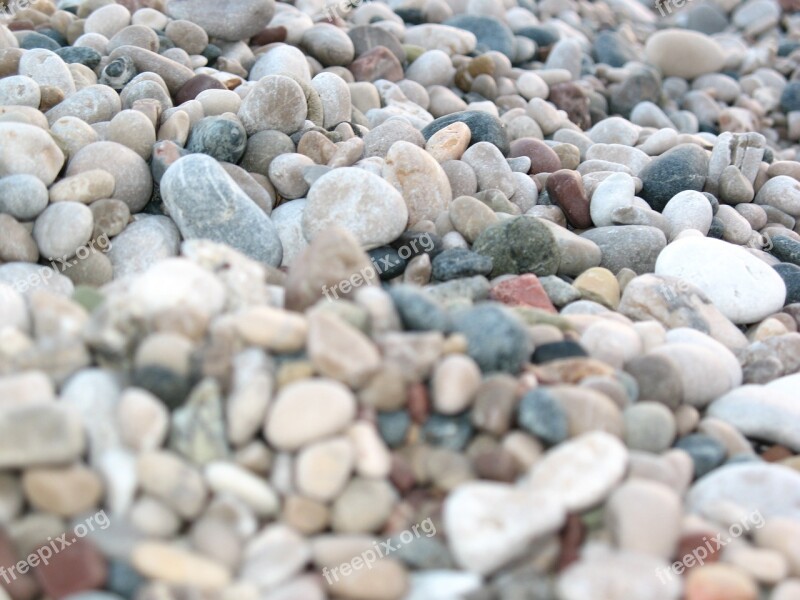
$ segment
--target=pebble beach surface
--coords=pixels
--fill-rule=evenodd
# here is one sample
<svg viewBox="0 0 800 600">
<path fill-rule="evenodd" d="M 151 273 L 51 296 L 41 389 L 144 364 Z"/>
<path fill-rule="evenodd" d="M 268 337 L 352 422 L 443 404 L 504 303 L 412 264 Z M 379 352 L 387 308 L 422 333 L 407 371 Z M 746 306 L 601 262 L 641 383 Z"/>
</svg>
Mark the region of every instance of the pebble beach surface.
<svg viewBox="0 0 800 600">
<path fill-rule="evenodd" d="M 795 0 L 659 0 L 394 0 L 326 3 L 322 0 L 10 0 L 0 18 L 0 600 L 800 600 L 800 4 Z"/>
</svg>

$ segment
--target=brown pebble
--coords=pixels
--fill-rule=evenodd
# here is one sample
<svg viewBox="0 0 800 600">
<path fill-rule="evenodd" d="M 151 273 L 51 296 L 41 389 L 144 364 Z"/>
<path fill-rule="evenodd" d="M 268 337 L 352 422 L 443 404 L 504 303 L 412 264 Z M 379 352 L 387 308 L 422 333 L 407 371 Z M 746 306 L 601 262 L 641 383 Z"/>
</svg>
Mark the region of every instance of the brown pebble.
<svg viewBox="0 0 800 600">
<path fill-rule="evenodd" d="M 780 445 L 773 445 L 765 450 L 761 455 L 762 459 L 767 462 L 779 462 L 793 456 L 794 455 L 792 451 L 785 447 Z"/>
<path fill-rule="evenodd" d="M 250 41 L 250 46 L 264 46 L 272 43 L 283 42 L 286 40 L 287 34 L 287 29 L 281 25 L 277 27 L 267 27 L 252 37 Z"/>
<path fill-rule="evenodd" d="M 408 410 L 412 420 L 416 423 L 423 424 L 427 419 L 430 413 L 430 404 L 427 389 L 423 383 L 416 382 L 408 386 L 408 398 L 407 402 Z"/>
<path fill-rule="evenodd" d="M 516 480 L 519 474 L 517 460 L 511 453 L 502 448 L 496 448 L 477 455 L 473 460 L 473 466 L 479 478 L 490 480 L 510 483 Z"/>
<path fill-rule="evenodd" d="M 102 589 L 106 581 L 107 575 L 107 566 L 105 558 L 91 542 L 84 538 L 70 540 L 70 533 L 65 540 L 71 544 L 59 552 L 54 554 L 47 565 L 41 563 L 34 572 L 47 596 L 57 600 L 85 591 Z"/>
<path fill-rule="evenodd" d="M 591 126 L 591 120 L 589 108 L 589 99 L 583 89 L 575 83 L 569 82 L 565 82 L 551 86 L 548 100 L 567 113 L 569 120 L 579 126 L 583 130 L 588 130 Z"/>
<path fill-rule="evenodd" d="M 379 79 L 385 79 L 392 82 L 396 82 L 404 79 L 404 73 L 402 65 L 395 55 L 389 49 L 384 46 L 377 46 L 363 54 L 350 64 L 349 69 L 353 74 L 355 81 L 375 81 Z"/>
<path fill-rule="evenodd" d="M 561 161 L 557 154 L 544 142 L 535 138 L 520 138 L 511 142 L 509 157 L 518 157 L 525 156 L 531 158 L 530 174 L 547 173 L 552 173 L 561 169 Z"/>
<path fill-rule="evenodd" d="M 705 563 L 717 563 L 720 559 L 721 553 L 717 547 L 713 540 L 715 533 L 708 531 L 700 531 L 702 532 L 686 533 L 680 539 L 674 557 L 676 561 L 682 561 L 685 556 L 690 555 L 696 550 L 701 553 L 700 547 L 706 551 L 708 556 L 704 560 Z M 687 566 L 687 572 L 692 568 Z"/>
<path fill-rule="evenodd" d="M 32 574 L 28 572 L 24 574 L 15 570 L 16 578 L 9 577 L 8 583 L 0 577 L 0 587 L 9 595 L 12 600 L 31 600 L 40 595 L 40 591 L 39 586 Z M 5 529 L 0 528 L 0 565 L 5 566 L 7 568 L 18 563 L 20 559 L 14 546 L 11 540 L 7 535 Z"/>
<path fill-rule="evenodd" d="M 416 485 L 416 481 L 412 467 L 405 458 L 396 454 L 392 455 L 391 469 L 389 474 L 389 478 L 392 484 L 403 494 L 407 494 Z"/>
<path fill-rule="evenodd" d="M 226 89 L 224 85 L 217 79 L 208 75 L 202 74 L 193 77 L 187 81 L 176 93 L 174 99 L 176 106 L 194 98 L 203 91 L 210 89 Z"/>
<path fill-rule="evenodd" d="M 8 28 L 12 31 L 25 31 L 34 29 L 34 23 L 26 18 L 21 20 L 15 21 L 7 24 Z"/>
<path fill-rule="evenodd" d="M 562 209 L 570 225 L 577 229 L 586 229 L 592 227 L 592 222 L 590 214 L 590 203 L 584 187 L 582 178 L 578 172 L 565 169 L 560 169 L 555 172 L 551 173 L 547 180 L 546 188 L 552 202 Z"/>
<path fill-rule="evenodd" d="M 566 522 L 561 532 L 561 547 L 556 570 L 560 572 L 578 560 L 580 548 L 583 543 L 586 533 L 586 527 L 579 515 L 573 514 L 568 514 Z"/>
</svg>

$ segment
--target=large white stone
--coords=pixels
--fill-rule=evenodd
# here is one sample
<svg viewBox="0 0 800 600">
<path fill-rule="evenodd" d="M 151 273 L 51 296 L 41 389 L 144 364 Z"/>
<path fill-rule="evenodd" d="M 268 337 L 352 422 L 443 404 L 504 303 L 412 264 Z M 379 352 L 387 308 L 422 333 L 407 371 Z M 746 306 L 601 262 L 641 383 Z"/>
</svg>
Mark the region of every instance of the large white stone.
<svg viewBox="0 0 800 600">
<path fill-rule="evenodd" d="M 522 488 L 495 482 L 470 482 L 459 487 L 446 499 L 443 509 L 444 524 L 451 550 L 456 561 L 464 569 L 484 575 L 492 572 L 523 554 L 533 540 L 558 531 L 567 517 L 564 506 L 555 493 Z"/>
<path fill-rule="evenodd" d="M 720 240 L 696 237 L 688 237 L 669 244 L 658 257 L 655 268 L 656 275 L 678 277 L 700 288 L 720 311 L 736 324 L 755 323 L 778 311 L 783 307 L 786 295 L 786 286 L 777 272 L 742 248 Z"/>
<path fill-rule="evenodd" d="M 603 431 L 596 431 L 579 436 L 552 449 L 531 468 L 527 483 L 534 490 L 554 493 L 562 501 L 570 512 L 579 512 L 596 505 L 603 501 L 624 475 L 628 462 L 628 450 L 617 437 Z"/>
</svg>

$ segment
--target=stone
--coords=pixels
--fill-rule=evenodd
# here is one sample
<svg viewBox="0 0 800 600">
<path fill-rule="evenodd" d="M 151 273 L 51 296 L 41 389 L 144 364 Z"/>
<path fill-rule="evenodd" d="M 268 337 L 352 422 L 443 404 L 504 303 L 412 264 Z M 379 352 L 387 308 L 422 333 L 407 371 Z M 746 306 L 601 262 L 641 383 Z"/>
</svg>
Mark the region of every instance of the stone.
<svg viewBox="0 0 800 600">
<path fill-rule="evenodd" d="M 259 80 L 243 100 L 238 115 L 248 134 L 252 135 L 263 130 L 276 130 L 283 133 L 290 134 L 297 131 L 302 127 L 307 115 L 307 109 L 306 96 L 300 84 L 290 77 L 283 75 L 266 75 Z"/>
<path fill-rule="evenodd" d="M 691 570 L 687 577 L 685 587 L 686 597 L 691 599 L 696 598 L 724 598 L 732 600 L 756 600 L 758 596 L 758 587 L 751 577 L 733 566 L 726 564 L 708 564 Z"/>
<path fill-rule="evenodd" d="M 283 524 L 272 524 L 266 527 L 250 540 L 244 550 L 242 572 L 241 576 L 243 580 L 264 588 L 273 589 L 293 579 L 303 569 L 310 559 L 312 550 L 309 542 L 290 527 Z M 292 593 L 291 588 L 288 593 Z"/>
<path fill-rule="evenodd" d="M 554 493 L 564 504 L 568 511 L 581 511 L 594 506 L 603 501 L 622 478 L 627 467 L 628 453 L 624 445 L 615 437 L 605 432 L 595 431 L 580 436 L 557 446 L 550 450 L 532 467 L 524 484 L 538 491 Z"/>
<path fill-rule="evenodd" d="M 154 541 L 144 541 L 136 544 L 131 551 L 131 563 L 137 571 L 145 577 L 157 580 L 172 585 L 192 585 L 200 589 L 219 590 L 228 584 L 231 580 L 231 574 L 224 566 L 198 553 L 187 550 L 166 542 Z"/>
<path fill-rule="evenodd" d="M 41 254 L 48 259 L 70 258 L 89 241 L 94 227 L 92 211 L 85 205 L 75 202 L 62 202 L 48 206 L 36 219 L 32 233 Z"/>
<path fill-rule="evenodd" d="M 678 541 L 683 510 L 680 496 L 666 485 L 660 483 L 637 479 L 633 479 L 625 482 L 612 493 L 606 505 L 606 518 L 618 548 L 623 551 L 650 555 L 668 562 L 673 557 Z"/>
<path fill-rule="evenodd" d="M 600 265 L 613 273 L 617 273 L 624 268 L 628 268 L 639 274 L 652 273 L 655 269 L 657 258 L 666 246 L 666 238 L 663 232 L 655 227 L 644 225 L 625 225 L 616 226 L 599 227 L 585 231 L 581 237 L 594 242 L 599 248 L 602 254 Z"/>
<path fill-rule="evenodd" d="M 6 121 L 0 123 L 0 135 L 5 141 L 0 150 L 0 177 L 5 177 L 11 175 L 31 175 L 36 177 L 48 186 L 54 181 L 64 162 L 64 155 L 48 132 L 38 127 L 24 123 Z"/>
<path fill-rule="evenodd" d="M 669 241 L 673 240 L 682 232 L 688 230 L 695 230 L 706 236 L 710 228 L 713 216 L 712 207 L 708 200 L 702 193 L 692 190 L 686 190 L 675 195 L 664 207 L 662 213 L 667 221 L 669 228 Z"/>
<path fill-rule="evenodd" d="M 481 372 L 476 363 L 468 357 L 461 355 L 455 354 L 446 357 L 437 365 L 433 373 L 432 384 L 433 407 L 439 413 L 449 415 L 457 414 L 470 406 L 481 382 Z"/>
<path fill-rule="evenodd" d="M 237 121 L 223 117 L 206 117 L 193 125 L 185 148 L 190 152 L 206 154 L 221 162 L 238 163 L 246 148 L 247 140 L 247 135 L 243 126 Z"/>
<path fill-rule="evenodd" d="M 707 73 L 714 73 L 722 70 L 725 60 L 724 54 L 721 47 L 711 38 L 698 32 L 676 29 L 664 29 L 649 37 L 645 47 L 645 55 L 650 62 L 660 69 L 664 76 L 669 77 L 675 76 L 690 80 Z"/>
<path fill-rule="evenodd" d="M 559 168 L 547 178 L 546 189 L 551 200 L 562 209 L 569 224 L 576 229 L 586 229 L 592 227 L 592 220 L 590 214 L 590 206 L 589 199 L 584 188 L 583 181 L 579 174 L 575 171 Z"/>
<path fill-rule="evenodd" d="M 47 187 L 38 177 L 28 174 L 16 174 L 0 178 L 0 212 L 7 214 L 19 221 L 29 221 L 35 219 L 46 207 L 48 203 L 48 194 Z"/>
<path fill-rule="evenodd" d="M 150 200 L 153 188 L 153 179 L 149 168 L 144 159 L 129 148 L 115 142 L 98 141 L 85 146 L 72 157 L 66 171 L 66 176 L 75 176 L 91 170 L 101 169 L 111 174 L 115 181 L 114 193 L 110 198 L 123 201 L 128 207 L 131 213 L 140 212 Z"/>
<path fill-rule="evenodd" d="M 492 258 L 461 248 L 451 248 L 440 253 L 432 260 L 433 278 L 439 281 L 445 281 L 478 275 L 488 275 L 492 270 Z"/>
<path fill-rule="evenodd" d="M 443 23 L 444 25 L 457 28 L 474 34 L 481 51 L 494 50 L 502 53 L 510 59 L 514 59 L 514 38 L 510 29 L 501 20 L 491 16 L 481 16 L 469 14 L 454 16 Z"/>
<path fill-rule="evenodd" d="M 432 135 L 426 142 L 425 149 L 437 162 L 443 163 L 449 160 L 459 160 L 468 146 L 471 140 L 471 132 L 468 126 L 463 121 L 455 121 L 455 122 L 441 129 Z"/>
<path fill-rule="evenodd" d="M 625 442 L 629 449 L 656 453 L 660 453 L 668 449 L 674 441 L 677 431 L 677 427 L 675 418 L 670 410 L 660 402 L 646 401 L 640 401 L 624 410 L 623 416 L 625 421 Z M 645 398 L 655 398 L 646 394 Z"/>
<path fill-rule="evenodd" d="M 351 422 L 355 415 L 355 400 L 351 392 L 340 383 L 325 379 L 317 379 L 292 383 L 281 390 L 275 399 L 265 425 L 265 436 L 270 443 L 277 448 L 285 450 L 295 450 L 309 443 L 341 431 Z"/>
<path fill-rule="evenodd" d="M 467 354 L 478 364 L 484 374 L 499 371 L 515 374 L 520 371 L 530 355 L 531 349 L 529 339 L 521 321 L 506 309 L 495 305 L 488 304 L 460 311 L 452 316 L 454 330 L 466 336 L 468 344 Z"/>
<path fill-rule="evenodd" d="M 362 169 L 348 167 L 333 170 L 315 181 L 308 194 L 308 203 L 303 215 L 303 233 L 310 242 L 324 229 L 336 225 L 349 231 L 364 249 L 369 250 L 394 241 L 405 229 L 408 219 L 408 210 L 401 194 L 386 181 L 375 175 Z M 334 213 L 330 208 L 335 204 L 337 208 Z"/>
<path fill-rule="evenodd" d="M 273 266 L 281 265 L 282 247 L 276 230 L 269 218 L 242 190 L 214 159 L 202 153 L 183 157 L 170 166 L 161 181 L 161 195 L 184 239 L 204 238 L 227 244 L 249 256 Z"/>
<path fill-rule="evenodd" d="M 380 356 L 376 347 L 366 336 L 333 314 L 320 311 L 310 314 L 308 322 L 307 352 L 315 370 L 326 377 L 338 380 L 353 388 L 360 388 L 380 368 Z"/>
<path fill-rule="evenodd" d="M 702 477 L 721 465 L 726 457 L 726 449 L 718 440 L 706 434 L 698 433 L 680 438 L 676 443 L 675 447 L 686 451 L 692 459 L 694 466 L 694 473 L 696 478 Z"/>
<path fill-rule="evenodd" d="M 494 144 L 504 156 L 508 154 L 510 149 L 508 136 L 502 123 L 497 117 L 482 111 L 468 111 L 454 113 L 438 118 L 423 128 L 421 132 L 426 140 L 430 139 L 432 135 L 455 122 L 463 122 L 469 127 L 471 134 L 471 144 L 482 142 L 488 142 Z"/>
<path fill-rule="evenodd" d="M 748 385 L 737 388 L 718 398 L 708 407 L 708 414 L 730 424 L 747 437 L 784 445 L 793 449 L 798 449 L 800 442 L 796 433 L 799 415 L 797 413 L 795 404 L 790 395 L 781 389 L 783 382 L 778 379 L 766 386 Z M 794 381 L 790 376 L 782 379 L 789 384 Z"/>
<path fill-rule="evenodd" d="M 168 0 L 166 7 L 167 14 L 174 19 L 186 20 L 198 25 L 212 37 L 233 42 L 241 40 L 246 40 L 263 30 L 270 22 L 275 12 L 275 4 L 273 0 L 235 0 L 234 3 L 224 8 L 219 6 L 210 6 L 201 0 Z"/>
<path fill-rule="evenodd" d="M 463 569 L 483 575 L 489 574 L 524 554 L 531 543 L 556 532 L 564 523 L 566 516 L 564 508 L 556 493 L 515 487 L 507 484 L 490 482 L 470 482 L 459 487 L 445 499 L 443 510 L 444 526 L 454 558 Z"/>
<path fill-rule="evenodd" d="M 551 394 L 544 388 L 536 388 L 526 393 L 522 398 L 517 408 L 517 420 L 519 425 L 544 443 L 551 446 L 564 442 L 569 437 L 567 413 L 558 398 Z"/>
<path fill-rule="evenodd" d="M 351 443 L 345 438 L 340 437 L 323 441 L 307 446 L 298 453 L 295 465 L 295 478 L 298 491 L 305 496 L 324 502 L 334 500 L 343 490 L 353 470 L 355 460 L 354 449 Z"/>
<path fill-rule="evenodd" d="M 478 236 L 473 246 L 473 251 L 491 257 L 493 261 L 492 275 L 533 273 L 538 276 L 554 275 L 558 270 L 561 257 L 560 249 L 548 227 L 535 217 L 522 216 L 502 221 L 488 227 Z"/>
<path fill-rule="evenodd" d="M 0 407 L 0 428 L 2 444 L 0 448 L 0 464 L 4 468 L 21 468 L 65 464 L 75 461 L 82 455 L 85 449 L 85 441 L 82 423 L 77 415 L 65 407 L 53 404 L 11 406 Z"/>
<path fill-rule="evenodd" d="M 318 23 L 313 27 L 306 30 L 303 34 L 301 44 L 309 54 L 318 60 L 325 67 L 337 65 L 346 66 L 352 62 L 355 56 L 355 50 L 353 42 L 346 32 L 329 23 Z"/>
<path fill-rule="evenodd" d="M 660 212 L 675 195 L 685 190 L 702 191 L 709 168 L 709 160 L 705 151 L 695 144 L 679 144 L 654 159 L 640 171 L 639 177 L 642 181 L 641 197 L 655 210 Z"/>
<path fill-rule="evenodd" d="M 607 269 L 600 267 L 594 267 L 585 271 L 573 282 L 573 286 L 580 291 L 583 297 L 592 301 L 596 301 L 613 310 L 617 308 L 620 300 L 620 290 L 618 281 L 612 272 Z"/>
<path fill-rule="evenodd" d="M 539 278 L 531 274 L 527 274 L 502 281 L 493 286 L 490 293 L 492 299 L 510 306 L 526 306 L 541 309 L 553 313 L 557 312 Z"/>
<path fill-rule="evenodd" d="M 278 494 L 267 482 L 250 471 L 232 463 L 221 461 L 213 461 L 204 466 L 203 474 L 209 489 L 217 494 L 231 496 L 244 504 L 256 515 L 260 517 L 268 517 L 273 516 L 278 512 L 280 501 Z"/>
<path fill-rule="evenodd" d="M 52 185 L 49 191 L 50 202 L 74 201 L 89 204 L 101 199 L 110 198 L 114 191 L 115 184 L 114 177 L 106 171 L 99 169 L 93 169 L 74 176 L 65 178 Z"/>
<path fill-rule="evenodd" d="M 373 479 L 354 477 L 347 485 L 343 491 L 334 502 L 331 511 L 331 524 L 333 531 L 340 533 L 366 533 L 380 529 L 389 517 L 393 506 L 397 500 L 395 488 L 385 479 Z"/>
<path fill-rule="evenodd" d="M 435 158 L 413 143 L 398 140 L 391 147 L 385 158 L 383 177 L 399 191 L 405 201 L 408 211 L 408 222 L 413 225 L 422 220 L 435 220 L 440 212 L 447 210 L 452 200 L 452 193 L 450 184 L 446 174 Z"/>
<path fill-rule="evenodd" d="M 751 323 L 756 322 L 781 309 L 785 301 L 786 287 L 779 275 L 767 265 L 742 249 L 722 241 L 693 237 L 675 241 L 664 249 L 657 261 L 655 271 L 657 275 L 678 277 L 696 286 L 706 294 L 720 311 L 735 323 Z"/>
<path fill-rule="evenodd" d="M 96 506 L 103 496 L 103 484 L 99 477 L 90 468 L 77 464 L 69 467 L 59 469 L 47 468 L 29 469 L 25 471 L 22 480 L 22 485 L 28 500 L 33 506 L 40 510 L 66 517 L 71 517 L 90 510 Z"/>
<path fill-rule="evenodd" d="M 758 462 L 747 462 L 723 466 L 696 482 L 689 491 L 686 497 L 687 506 L 690 510 L 712 518 L 726 505 L 734 504 L 741 512 L 742 516 L 760 513 L 757 519 L 779 517 L 798 518 L 797 500 L 800 493 L 800 475 L 795 471 L 784 466 Z"/>
</svg>

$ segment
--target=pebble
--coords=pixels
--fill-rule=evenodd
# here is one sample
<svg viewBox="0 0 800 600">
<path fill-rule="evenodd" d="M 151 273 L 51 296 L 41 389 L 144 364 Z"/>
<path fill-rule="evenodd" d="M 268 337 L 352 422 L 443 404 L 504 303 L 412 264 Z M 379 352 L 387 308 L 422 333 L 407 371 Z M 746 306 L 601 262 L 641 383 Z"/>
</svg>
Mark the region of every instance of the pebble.
<svg viewBox="0 0 800 600">
<path fill-rule="evenodd" d="M 485 305 L 461 311 L 453 316 L 453 329 L 466 337 L 468 344 L 467 354 L 477 363 L 483 373 L 498 372 L 518 373 L 530 355 L 531 350 L 529 340 L 522 324 L 513 314 L 500 307 L 492 305 Z"/>
<path fill-rule="evenodd" d="M 698 513 L 712 516 L 726 504 L 734 503 L 742 513 L 742 517 L 752 515 L 758 510 L 763 518 L 780 517 L 798 518 L 797 499 L 800 492 L 800 476 L 794 471 L 785 467 L 766 463 L 754 462 L 727 465 L 714 471 L 706 477 L 697 481 L 690 490 L 686 499 L 689 509 Z"/>
<path fill-rule="evenodd" d="M 623 414 L 625 422 L 625 442 L 629 449 L 655 453 L 663 452 L 671 446 L 677 433 L 676 420 L 671 411 L 660 402 L 646 401 L 641 401 L 626 409 Z"/>
<path fill-rule="evenodd" d="M 266 130 L 275 130 L 288 134 L 294 133 L 302 127 L 307 115 L 306 95 L 298 82 L 285 75 L 266 75 L 257 82 L 244 99 L 238 112 L 238 116 L 249 135 Z"/>
<path fill-rule="evenodd" d="M 73 461 L 81 455 L 85 448 L 85 439 L 82 425 L 79 418 L 65 407 L 53 404 L 5 406 L 0 407 L 0 429 L 3 433 L 0 449 L 0 464 L 5 468 L 21 468 L 61 464 Z"/>
<path fill-rule="evenodd" d="M 320 379 L 294 383 L 281 390 L 274 402 L 265 426 L 265 435 L 270 443 L 279 449 L 292 450 L 297 449 L 311 442 L 341 431 L 348 425 L 355 415 L 355 400 L 350 392 L 341 384 L 332 380 Z M 316 415 L 313 420 L 297 419 L 297 415 L 309 415 Z"/>
<path fill-rule="evenodd" d="M 568 437 L 568 423 L 566 411 L 558 399 L 542 387 L 528 392 L 522 397 L 517 409 L 517 420 L 520 426 L 546 444 L 552 446 L 565 441 Z M 569 356 L 560 351 L 556 359 Z M 544 356 L 540 356 L 537 362 L 547 362 Z"/>
<path fill-rule="evenodd" d="M 443 506 L 443 523 L 454 558 L 459 565 L 466 570 L 484 575 L 492 573 L 523 553 L 528 544 L 560 529 L 566 518 L 565 506 L 554 492 L 514 487 L 507 484 L 483 481 L 464 484 L 448 497 Z"/>
<path fill-rule="evenodd" d="M 259 32 L 267 26 L 275 13 L 275 4 L 273 0 L 234 0 L 234 3 L 224 9 L 217 6 L 210 6 L 202 0 L 170 0 L 166 5 L 167 14 L 174 19 L 186 20 L 198 25 L 212 37 L 233 42 L 249 38 Z"/>
<path fill-rule="evenodd" d="M 508 136 L 500 120 L 491 114 L 481 111 L 471 111 L 467 110 L 440 117 L 424 127 L 421 132 L 426 140 L 439 131 L 455 122 L 463 122 L 469 127 L 471 135 L 471 144 L 482 142 L 488 142 L 497 147 L 504 156 L 508 154 L 510 150 Z"/>
<path fill-rule="evenodd" d="M 624 268 L 632 269 L 638 275 L 655 272 L 656 262 L 666 245 L 666 238 L 663 232 L 655 227 L 643 225 L 626 225 L 599 227 L 588 230 L 581 234 L 582 238 L 589 240 L 598 246 L 602 254 L 600 265 L 613 273 L 617 273 Z"/>
<path fill-rule="evenodd" d="M 319 178 L 311 187 L 303 217 L 303 231 L 306 239 L 311 240 L 328 226 L 337 225 L 349 231 L 365 249 L 371 249 L 392 242 L 405 230 L 409 214 L 404 198 L 392 185 L 378 176 L 362 169 L 348 167 L 337 169 Z M 337 205 L 337 211 L 331 211 L 332 204 Z"/>
<path fill-rule="evenodd" d="M 62 152 L 48 133 L 38 127 L 24 123 L 0 122 L 0 136 L 7 141 L 0 149 L 0 176 L 4 177 L 12 175 L 33 175 L 49 186 L 54 181 L 64 162 L 64 156 Z M 14 144 L 8 143 L 14 139 Z"/>
<path fill-rule="evenodd" d="M 670 241 L 674 240 L 681 232 L 688 230 L 695 230 L 706 236 L 710 228 L 713 216 L 712 207 L 708 200 L 702 193 L 691 190 L 687 190 L 679 193 L 672 197 L 663 208 L 662 212 L 668 224 L 668 236 Z"/>
<path fill-rule="evenodd" d="M 702 191 L 708 169 L 708 159 L 706 153 L 699 146 L 692 144 L 679 144 L 653 160 L 639 172 L 639 177 L 642 181 L 641 197 L 655 210 L 661 212 L 669 201 L 677 194 L 685 190 Z"/>
<path fill-rule="evenodd" d="M 554 493 L 569 511 L 581 511 L 597 505 L 604 500 L 621 479 L 627 467 L 628 453 L 624 445 L 615 437 L 605 432 L 597 431 L 581 435 L 550 450 L 531 469 L 526 484 L 538 491 Z"/>
<path fill-rule="evenodd" d="M 675 29 L 665 29 L 650 36 L 645 46 L 645 54 L 649 61 L 660 69 L 663 75 L 667 77 L 679 77 L 690 80 L 702 75 L 721 71 L 724 64 L 724 53 L 718 44 L 711 38 L 698 32 Z"/>
<path fill-rule="evenodd" d="M 249 198 L 213 158 L 203 154 L 184 156 L 169 167 L 161 180 L 161 193 L 172 218 L 185 239 L 202 238 L 229 244 L 252 258 L 277 267 L 282 260 L 282 247 L 275 227 L 270 220 Z"/>
<path fill-rule="evenodd" d="M 535 217 L 521 216 L 499 222 L 486 228 L 474 242 L 473 251 L 491 257 L 493 264 L 492 275 L 532 273 L 538 276 L 554 275 L 558 270 L 561 258 L 561 251 L 553 235 L 547 226 Z"/>
<path fill-rule="evenodd" d="M 169 584 L 178 586 L 190 584 L 201 589 L 216 590 L 222 588 L 230 582 L 231 576 L 227 569 L 218 563 L 197 553 L 162 542 L 149 541 L 139 543 L 131 550 L 131 562 L 135 569 L 144 576 Z"/>
<path fill-rule="evenodd" d="M 673 242 L 659 255 L 655 270 L 656 275 L 678 277 L 696 286 L 706 294 L 721 312 L 735 323 L 751 323 L 759 321 L 782 308 L 786 294 L 786 286 L 774 270 L 742 249 L 718 240 L 691 237 Z"/>
<path fill-rule="evenodd" d="M 0 178 L 0 212 L 8 215 L 20 221 L 27 221 L 35 219 L 48 205 L 48 192 L 46 186 L 38 177 L 28 174 L 14 174 Z"/>
<path fill-rule="evenodd" d="M 383 177 L 400 192 L 407 206 L 409 224 L 415 224 L 422 220 L 435 220 L 441 211 L 447 210 L 453 198 L 449 180 L 445 172 L 434 157 L 418 146 L 410 142 L 400 140 L 392 144 L 385 158 Z"/>
</svg>

